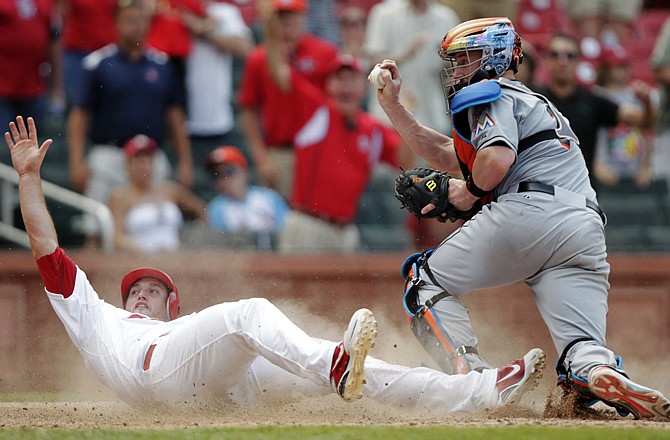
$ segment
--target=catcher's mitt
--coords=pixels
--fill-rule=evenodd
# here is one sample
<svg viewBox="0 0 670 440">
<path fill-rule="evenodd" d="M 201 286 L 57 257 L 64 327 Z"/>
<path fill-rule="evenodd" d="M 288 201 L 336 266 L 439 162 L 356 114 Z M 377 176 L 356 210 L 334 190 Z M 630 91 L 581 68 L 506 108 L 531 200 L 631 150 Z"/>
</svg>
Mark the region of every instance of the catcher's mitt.
<svg viewBox="0 0 670 440">
<path fill-rule="evenodd" d="M 461 220 L 468 220 L 481 209 L 481 203 L 477 202 L 469 211 L 462 211 L 454 208 L 448 199 L 448 192 L 450 176 L 445 173 L 425 167 L 417 167 L 407 170 L 402 170 L 395 182 L 395 196 L 402 203 L 402 207 L 420 219 L 425 218 L 434 218 L 441 222 Z M 437 207 L 426 214 L 422 214 L 420 210 L 430 203 L 432 203 Z"/>
</svg>

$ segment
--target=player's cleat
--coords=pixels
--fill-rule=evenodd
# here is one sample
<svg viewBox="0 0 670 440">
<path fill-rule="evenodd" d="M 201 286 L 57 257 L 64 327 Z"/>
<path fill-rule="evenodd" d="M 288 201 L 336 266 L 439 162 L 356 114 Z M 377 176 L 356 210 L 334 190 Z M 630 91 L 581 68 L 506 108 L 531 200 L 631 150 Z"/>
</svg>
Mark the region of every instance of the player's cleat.
<svg viewBox="0 0 670 440">
<path fill-rule="evenodd" d="M 499 368 L 497 377 L 496 386 L 498 394 L 498 400 L 500 404 L 508 404 L 516 402 L 527 392 L 536 387 L 543 374 L 543 370 L 545 366 L 546 356 L 542 349 L 534 348 L 527 353 L 522 359 L 518 359 L 506 366 Z"/>
<path fill-rule="evenodd" d="M 622 374 L 608 366 L 598 366 L 590 371 L 588 380 L 589 388 L 593 394 L 608 404 L 618 409 L 624 409 L 623 413 L 630 412 L 636 419 L 654 417 L 670 417 L 670 401 L 660 392 L 635 383 Z"/>
<path fill-rule="evenodd" d="M 347 402 L 352 402 L 362 397 L 362 388 L 365 383 L 365 376 L 364 363 L 368 353 L 374 345 L 377 334 L 377 323 L 372 312 L 367 309 L 359 309 L 352 317 L 343 337 L 343 341 L 339 343 L 335 349 L 331 366 L 330 381 L 335 392 Z"/>
</svg>

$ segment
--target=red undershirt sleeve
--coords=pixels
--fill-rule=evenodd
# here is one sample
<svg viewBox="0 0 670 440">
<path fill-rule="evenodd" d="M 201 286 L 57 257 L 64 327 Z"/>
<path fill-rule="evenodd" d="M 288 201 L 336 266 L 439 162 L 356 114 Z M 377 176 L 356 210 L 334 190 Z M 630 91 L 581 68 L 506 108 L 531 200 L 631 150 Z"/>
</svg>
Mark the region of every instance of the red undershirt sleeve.
<svg viewBox="0 0 670 440">
<path fill-rule="evenodd" d="M 51 293 L 60 294 L 66 299 L 73 293 L 76 275 L 76 265 L 65 253 L 59 246 L 52 254 L 42 257 L 37 260 L 37 265 L 46 289 Z"/>
</svg>

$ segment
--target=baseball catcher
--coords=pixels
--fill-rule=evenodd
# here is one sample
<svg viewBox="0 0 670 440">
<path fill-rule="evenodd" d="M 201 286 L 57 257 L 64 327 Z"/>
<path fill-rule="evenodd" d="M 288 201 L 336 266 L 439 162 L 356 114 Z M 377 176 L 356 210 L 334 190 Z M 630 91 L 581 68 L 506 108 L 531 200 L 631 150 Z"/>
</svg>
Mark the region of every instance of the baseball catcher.
<svg viewBox="0 0 670 440">
<path fill-rule="evenodd" d="M 402 207 L 418 218 L 434 218 L 441 222 L 463 220 L 468 220 L 472 217 L 481 209 L 482 205 L 479 201 L 470 209 L 466 211 L 458 210 L 450 203 L 448 198 L 449 184 L 451 177 L 446 173 L 426 167 L 417 167 L 402 171 L 395 181 L 395 196 L 402 203 Z M 423 208 L 432 203 L 436 207 L 426 213 L 422 213 Z"/>
<path fill-rule="evenodd" d="M 415 214 L 451 218 L 449 203 L 466 210 L 479 200 L 486 208 L 432 250 L 408 258 L 402 268 L 405 281 L 404 305 L 416 337 L 443 370 L 461 373 L 486 370 L 491 367 L 479 352 L 477 338 L 462 296 L 522 281 L 528 286 L 555 345 L 558 360 L 556 368 L 560 386 L 588 405 L 598 401 L 615 408 L 620 415 L 637 418 L 670 417 L 670 400 L 660 392 L 632 381 L 615 353 L 606 346 L 607 303 L 610 273 L 604 229 L 607 217 L 598 205 L 579 142 L 568 121 L 548 98 L 533 91 L 515 78 L 523 58 L 522 41 L 508 17 L 484 17 L 463 22 L 446 32 L 438 55 L 447 63 L 441 73 L 445 103 L 452 122 L 452 137 L 421 124 L 402 103 L 402 76 L 395 60 L 385 60 L 378 65 L 384 88 L 376 90 L 378 102 L 410 150 L 438 169 L 451 173 L 460 171 L 466 181 L 450 180 L 439 174 L 404 173 L 396 189 L 404 205 Z"/>
</svg>

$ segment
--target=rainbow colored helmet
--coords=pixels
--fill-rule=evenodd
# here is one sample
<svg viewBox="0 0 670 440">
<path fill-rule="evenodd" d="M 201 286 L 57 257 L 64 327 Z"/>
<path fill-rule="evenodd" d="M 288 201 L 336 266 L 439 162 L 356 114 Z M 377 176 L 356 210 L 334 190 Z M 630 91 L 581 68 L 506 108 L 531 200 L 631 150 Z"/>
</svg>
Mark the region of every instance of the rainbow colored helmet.
<svg viewBox="0 0 670 440">
<path fill-rule="evenodd" d="M 505 17 L 491 17 L 470 20 L 462 23 L 451 29 L 444 37 L 439 54 L 448 64 L 441 72 L 442 81 L 448 108 L 450 99 L 462 88 L 470 84 L 486 79 L 496 79 L 509 69 L 516 71 L 522 59 L 521 38 L 516 32 L 511 21 Z M 455 78 L 454 74 L 456 69 L 470 66 L 480 62 L 479 69 L 475 70 L 466 76 Z M 455 55 L 465 52 L 467 56 L 467 64 L 457 65 Z M 481 51 L 481 59 L 478 52 L 475 57 L 470 55 L 473 51 Z"/>
</svg>

